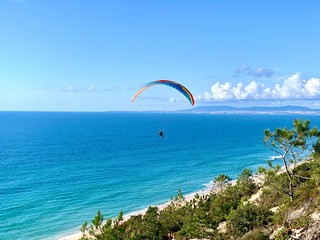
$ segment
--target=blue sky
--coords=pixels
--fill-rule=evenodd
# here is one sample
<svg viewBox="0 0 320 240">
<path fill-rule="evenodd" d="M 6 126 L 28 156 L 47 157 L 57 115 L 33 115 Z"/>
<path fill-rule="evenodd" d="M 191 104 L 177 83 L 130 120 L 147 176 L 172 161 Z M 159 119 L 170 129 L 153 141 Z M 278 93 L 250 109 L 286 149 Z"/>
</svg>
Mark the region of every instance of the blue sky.
<svg viewBox="0 0 320 240">
<path fill-rule="evenodd" d="M 320 108 L 320 69 L 319 65 L 320 21 L 318 15 L 320 4 L 316 1 L 255 1 L 207 0 L 111 1 L 94 0 L 90 1 L 36 0 L 1 0 L 0 8 L 0 110 L 49 111 L 170 110 L 191 108 L 189 102 L 179 93 L 173 89 L 165 86 L 155 86 L 145 91 L 132 104 L 131 99 L 134 94 L 143 84 L 160 79 L 169 79 L 182 83 L 192 92 L 196 99 L 195 106 L 208 105 L 226 105 L 241 106 L 264 105 L 299 105 Z"/>
</svg>

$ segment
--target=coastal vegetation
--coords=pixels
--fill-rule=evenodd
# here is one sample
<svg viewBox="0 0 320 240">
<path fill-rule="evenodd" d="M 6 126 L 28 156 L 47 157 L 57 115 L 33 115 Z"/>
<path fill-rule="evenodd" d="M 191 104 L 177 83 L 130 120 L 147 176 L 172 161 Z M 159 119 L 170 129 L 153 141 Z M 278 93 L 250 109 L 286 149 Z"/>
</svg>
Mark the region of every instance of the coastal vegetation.
<svg viewBox="0 0 320 240">
<path fill-rule="evenodd" d="M 283 186 L 283 192 L 289 196 L 291 201 L 293 201 L 294 195 L 294 189 L 296 182 L 306 177 L 299 175 L 296 171 L 296 167 L 298 162 L 307 157 L 304 152 L 312 146 L 317 152 L 319 148 L 319 141 L 316 140 L 319 138 L 319 132 L 317 128 L 309 129 L 310 121 L 306 120 L 305 121 L 297 120 L 293 121 L 294 129 L 281 128 L 277 128 L 273 133 L 269 130 L 265 130 L 265 135 L 264 142 L 277 154 L 281 157 L 286 174 L 288 178 L 288 182 L 287 187 Z M 272 167 L 272 166 L 269 161 L 269 166 Z"/>
<path fill-rule="evenodd" d="M 267 146 L 281 156 L 283 166 L 273 166 L 271 161 L 268 168 L 260 167 L 257 174 L 253 174 L 251 170 L 245 169 L 240 173 L 235 181 L 230 182 L 230 176 L 222 174 L 213 179 L 216 190 L 204 195 L 196 195 L 192 200 L 187 200 L 179 189 L 177 196 L 173 197 L 170 204 L 162 210 L 157 207 L 149 207 L 145 214 L 135 215 L 124 221 L 122 211 L 117 218 L 105 220 L 100 210 L 89 225 L 86 221 L 81 228 L 82 240 L 97 239 L 115 240 L 124 239 L 132 240 L 145 239 L 155 240 L 188 239 L 216 239 L 222 240 L 233 239 L 252 240 L 275 239 L 279 240 L 288 239 L 320 239 L 320 216 L 320 131 L 316 128 L 310 128 L 310 121 L 294 120 L 292 129 L 278 128 L 273 132 L 266 130 L 264 140 Z"/>
</svg>

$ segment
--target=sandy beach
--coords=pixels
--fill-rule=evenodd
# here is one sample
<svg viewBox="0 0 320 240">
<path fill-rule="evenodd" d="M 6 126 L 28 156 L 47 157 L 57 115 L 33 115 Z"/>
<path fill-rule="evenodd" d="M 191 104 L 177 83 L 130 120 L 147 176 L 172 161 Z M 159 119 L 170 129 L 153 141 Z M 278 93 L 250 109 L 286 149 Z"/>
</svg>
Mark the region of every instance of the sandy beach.
<svg viewBox="0 0 320 240">
<path fill-rule="evenodd" d="M 64 237 L 58 239 L 60 240 L 77 240 L 81 238 L 82 237 L 82 233 L 80 232 L 78 233 L 77 233 Z"/>
<path fill-rule="evenodd" d="M 193 199 L 196 195 L 203 196 L 213 192 L 221 190 L 219 189 L 213 185 L 210 185 L 210 186 L 196 192 L 184 196 L 186 202 L 187 202 Z M 58 238 L 58 240 L 77 240 L 81 238 L 82 237 L 82 233 L 80 232 L 65 236 L 61 238 Z M 145 208 L 145 209 L 126 214 L 123 217 L 123 221 L 127 221 L 132 216 L 143 214 L 145 214 L 148 208 Z M 159 205 L 155 205 L 153 206 L 157 206 L 159 210 L 163 210 L 165 208 L 169 205 L 170 205 L 171 201 L 169 201 L 167 202 Z M 236 182 L 236 181 L 237 180 L 233 180 L 228 183 L 233 184 Z M 79 228 L 80 230 L 80 225 Z"/>
<path fill-rule="evenodd" d="M 196 195 L 203 196 L 213 193 L 221 191 L 220 188 L 212 184 L 211 185 L 203 189 L 193 193 L 185 195 L 184 197 L 186 202 L 191 201 Z M 81 238 L 83 233 L 80 232 L 60 238 L 57 240 L 77 240 Z M 123 217 L 123 221 L 126 221 L 132 216 L 143 214 L 145 214 L 148 208 L 145 208 L 145 209 L 126 214 Z M 254 174 L 251 178 L 257 185 L 259 185 L 264 182 L 264 176 L 261 174 L 256 173 L 258 174 Z M 157 206 L 159 210 L 163 210 L 165 208 L 169 205 L 170 205 L 171 201 L 166 202 L 166 203 L 158 205 L 154 205 L 152 206 Z M 232 185 L 236 184 L 237 180 L 235 179 L 230 181 L 225 185 Z M 284 167 L 282 167 L 279 171 L 278 175 L 279 174 L 286 172 L 285 171 Z M 303 162 L 299 162 L 296 166 L 297 166 L 307 161 L 301 161 Z M 254 197 L 258 197 L 254 195 L 251 201 L 254 201 Z M 260 192 L 256 194 L 261 194 L 261 192 Z"/>
</svg>

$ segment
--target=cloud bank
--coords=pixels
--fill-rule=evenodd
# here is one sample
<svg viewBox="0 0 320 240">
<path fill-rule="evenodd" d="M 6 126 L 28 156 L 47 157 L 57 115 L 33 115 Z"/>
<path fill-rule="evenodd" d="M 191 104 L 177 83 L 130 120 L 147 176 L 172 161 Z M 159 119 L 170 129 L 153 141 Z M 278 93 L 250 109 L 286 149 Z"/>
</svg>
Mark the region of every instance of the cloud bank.
<svg viewBox="0 0 320 240">
<path fill-rule="evenodd" d="M 197 99 L 218 101 L 233 100 L 297 100 L 320 99 L 320 78 L 312 78 L 308 80 L 302 80 L 300 74 L 297 73 L 283 80 L 283 82 L 275 84 L 273 87 L 269 87 L 264 84 L 259 82 L 253 81 L 246 85 L 240 82 L 234 85 L 230 82 L 221 83 L 217 81 L 211 88 L 211 92 L 207 92 L 202 96 L 198 96 Z"/>
</svg>

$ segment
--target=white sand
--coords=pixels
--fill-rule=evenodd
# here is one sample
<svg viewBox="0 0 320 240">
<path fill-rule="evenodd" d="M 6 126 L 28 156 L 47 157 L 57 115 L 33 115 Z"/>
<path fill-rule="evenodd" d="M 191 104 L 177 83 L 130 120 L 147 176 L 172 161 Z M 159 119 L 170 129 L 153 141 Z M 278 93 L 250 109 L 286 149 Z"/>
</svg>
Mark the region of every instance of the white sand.
<svg viewBox="0 0 320 240">
<path fill-rule="evenodd" d="M 77 233 L 64 237 L 57 239 L 60 240 L 77 240 L 81 238 L 82 237 L 82 233 L 80 232 L 78 233 Z"/>
<path fill-rule="evenodd" d="M 207 195 L 212 192 L 217 192 L 221 189 L 216 187 L 212 185 L 211 186 L 197 192 L 189 194 L 185 196 L 184 197 L 186 202 L 190 201 L 191 200 L 197 195 L 202 196 Z M 146 213 L 147 209 L 147 208 L 142 210 L 130 213 L 123 216 L 123 221 L 127 221 L 131 216 L 142 215 Z M 81 238 L 83 233 L 79 232 L 74 234 L 57 239 L 60 240 L 77 240 Z M 252 177 L 252 180 L 258 185 L 259 185 L 263 184 L 264 180 L 264 179 L 263 175 L 259 174 L 257 174 Z M 170 205 L 171 201 L 157 206 L 159 210 L 162 210 L 169 205 Z M 258 198 L 261 193 L 262 192 L 258 192 L 253 199 L 250 200 L 255 201 L 257 197 Z M 232 180 L 227 184 L 232 185 L 236 184 L 236 180 Z M 278 174 L 284 173 L 285 171 L 284 167 L 282 167 Z M 305 162 L 306 161 L 303 161 L 296 164 L 296 167 L 301 164 Z"/>
<path fill-rule="evenodd" d="M 204 189 L 194 193 L 189 194 L 185 196 L 184 197 L 186 202 L 187 202 L 193 199 L 196 195 L 203 196 L 208 194 L 211 192 L 219 191 L 221 190 L 213 186 L 211 186 Z M 83 233 L 79 232 L 77 233 L 60 238 L 57 240 L 77 240 L 81 238 Z M 142 210 L 133 212 L 129 214 L 124 215 L 123 217 L 123 221 L 127 221 L 131 216 L 141 215 L 145 214 L 148 208 Z M 170 205 L 171 201 L 165 203 L 160 205 L 155 205 L 157 206 L 159 210 L 163 210 L 165 208 L 169 205 Z M 234 181 L 229 182 L 234 185 L 235 181 Z"/>
</svg>

